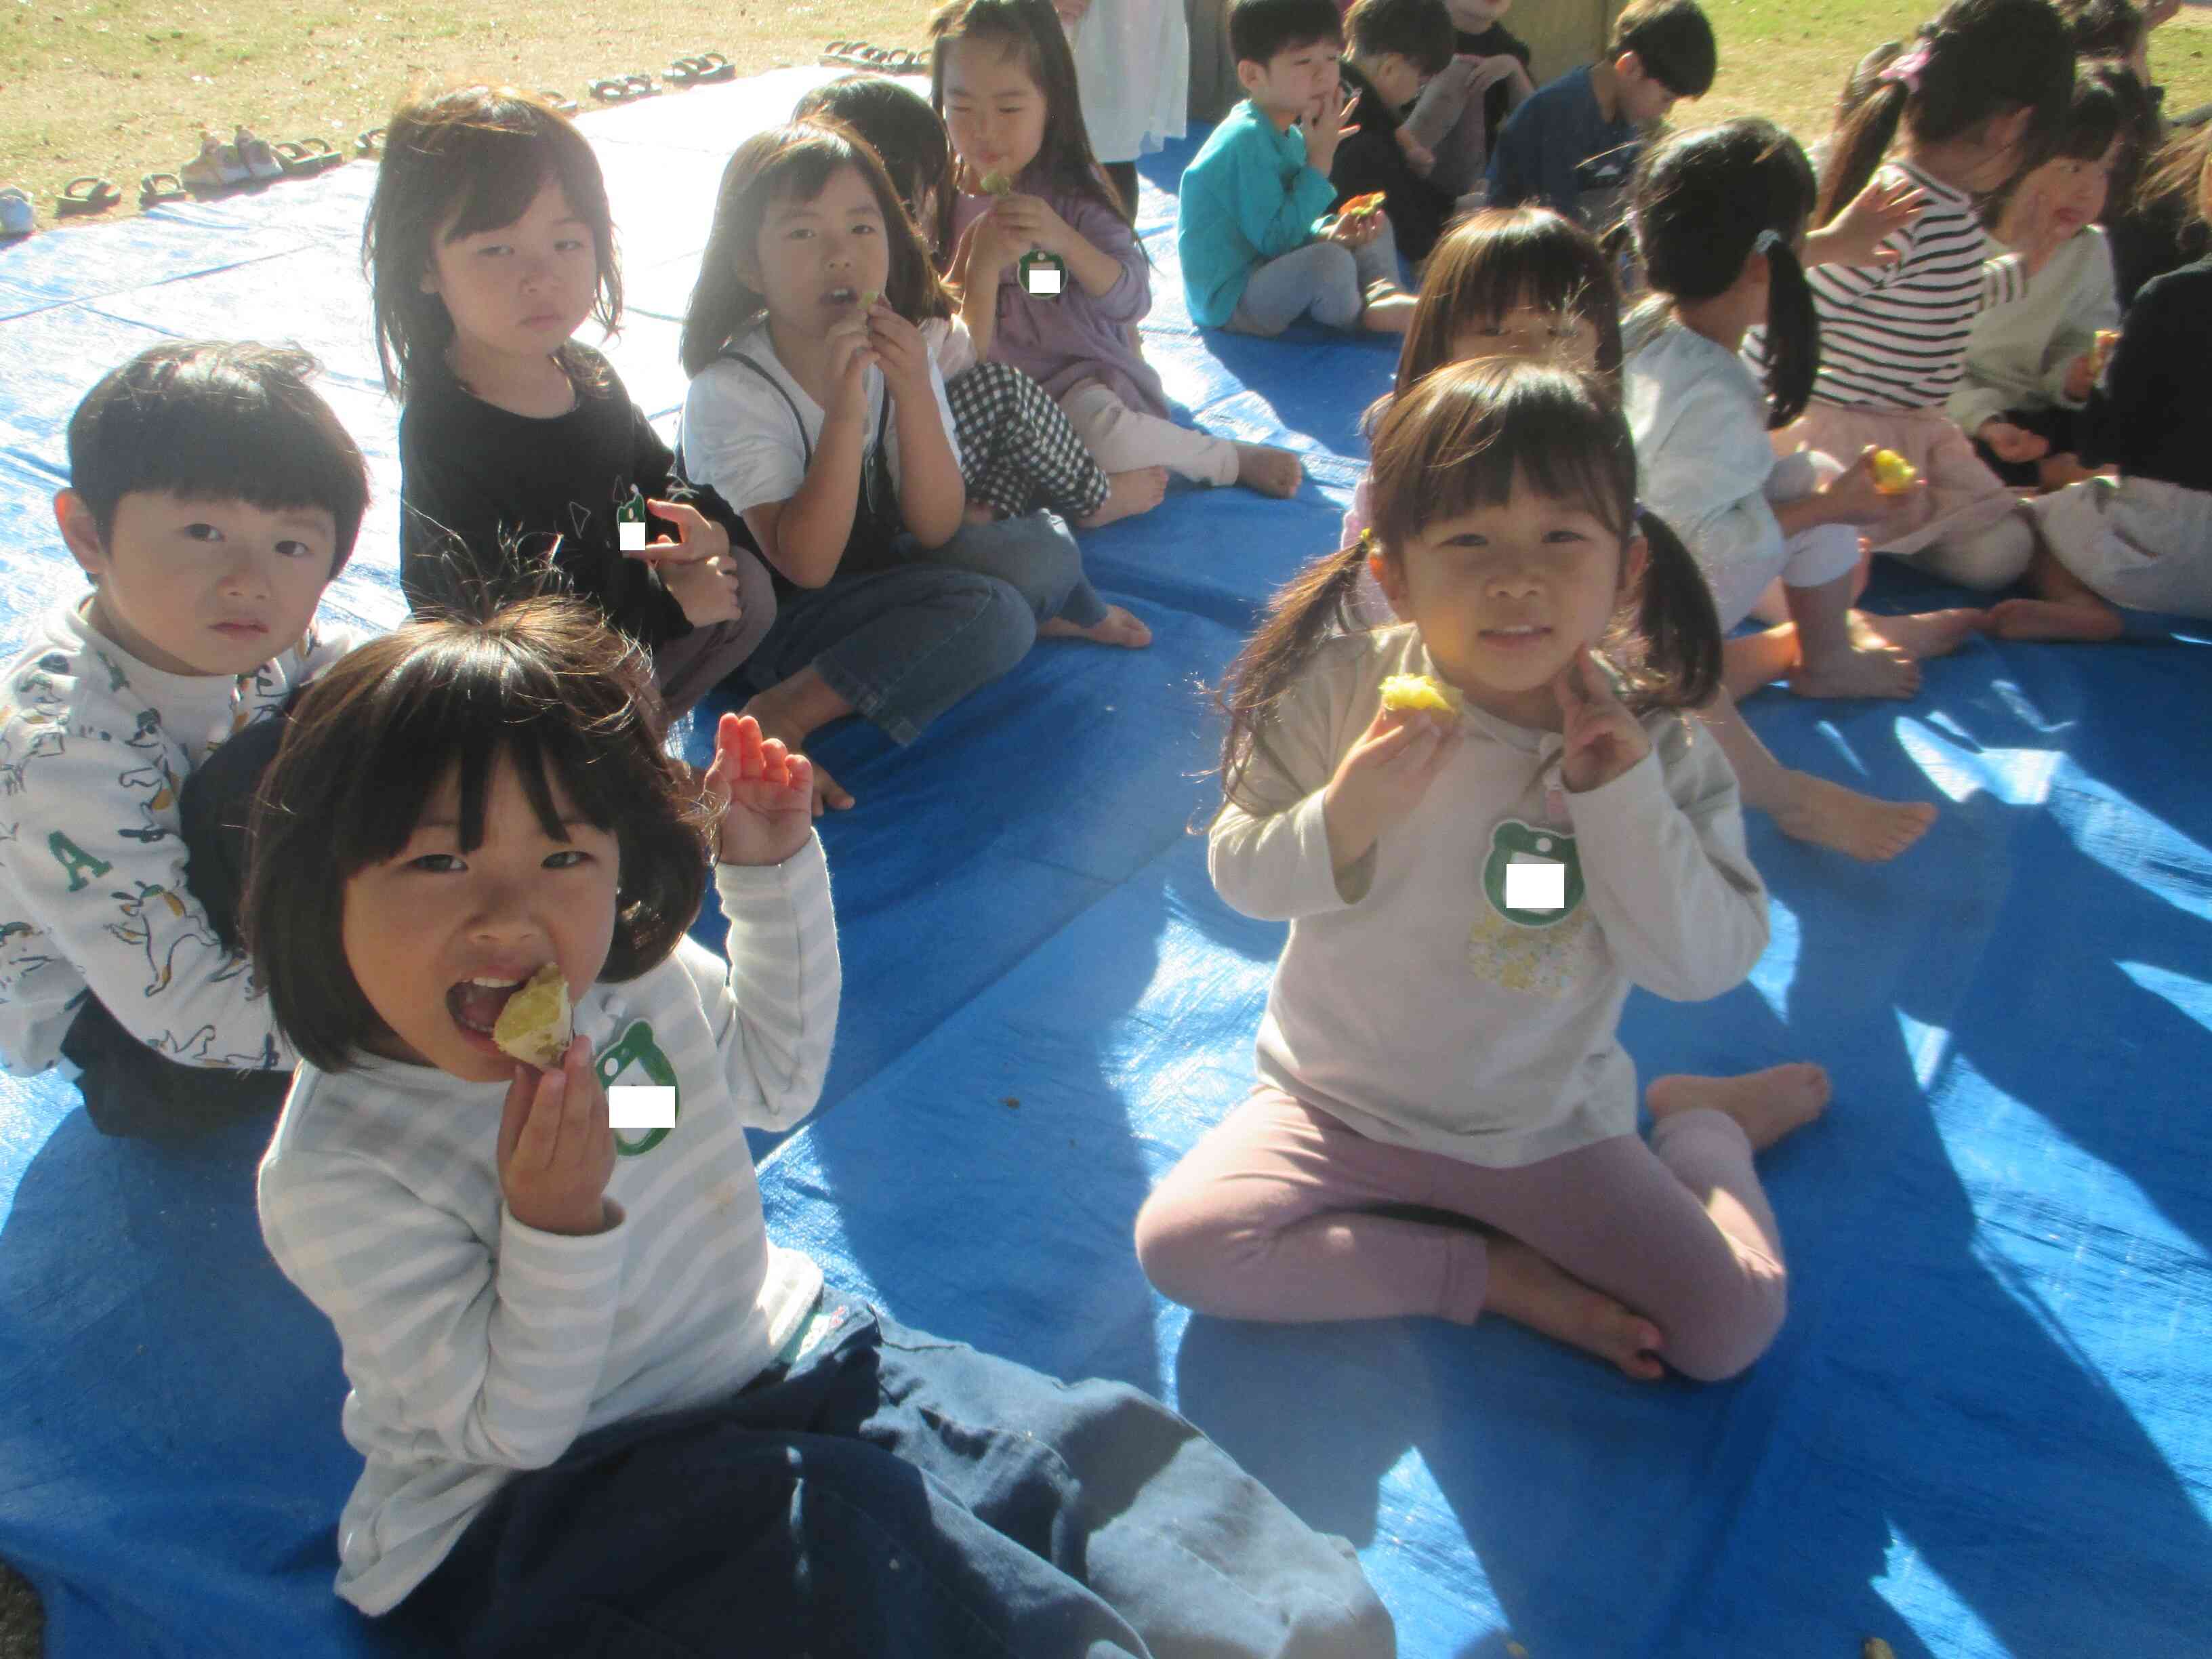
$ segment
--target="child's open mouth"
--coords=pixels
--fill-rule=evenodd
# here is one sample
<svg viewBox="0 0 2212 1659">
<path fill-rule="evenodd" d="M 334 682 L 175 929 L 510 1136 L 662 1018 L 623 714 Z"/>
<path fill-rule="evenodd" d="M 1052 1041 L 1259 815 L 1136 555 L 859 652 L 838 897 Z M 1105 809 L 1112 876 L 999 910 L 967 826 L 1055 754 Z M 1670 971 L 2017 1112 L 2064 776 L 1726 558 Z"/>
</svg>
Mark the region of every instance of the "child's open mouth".
<svg viewBox="0 0 2212 1659">
<path fill-rule="evenodd" d="M 531 977 L 528 971 L 511 979 L 489 975 L 463 981 L 450 988 L 446 996 L 449 1013 L 465 1034 L 481 1040 L 482 1045 L 495 1053 L 499 1052 L 490 1036 L 510 997 Z"/>
<path fill-rule="evenodd" d="M 1504 649 L 1517 649 L 1531 647 L 1548 638 L 1552 631 L 1548 626 L 1529 624 L 1512 628 L 1484 629 L 1480 636 L 1486 645 Z"/>
<path fill-rule="evenodd" d="M 828 306 L 842 307 L 858 304 L 860 297 L 860 291 L 855 287 L 846 286 L 831 289 L 823 295 L 823 303 Z"/>
</svg>

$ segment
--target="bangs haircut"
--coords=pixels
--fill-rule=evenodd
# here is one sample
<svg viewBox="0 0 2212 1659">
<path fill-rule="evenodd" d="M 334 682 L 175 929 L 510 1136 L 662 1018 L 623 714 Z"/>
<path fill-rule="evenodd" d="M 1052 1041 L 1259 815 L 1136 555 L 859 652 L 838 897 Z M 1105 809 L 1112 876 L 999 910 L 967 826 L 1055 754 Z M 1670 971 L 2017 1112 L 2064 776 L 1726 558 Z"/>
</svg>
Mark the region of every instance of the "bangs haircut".
<svg viewBox="0 0 2212 1659">
<path fill-rule="evenodd" d="M 461 851 L 482 846 L 491 778 L 502 759 L 514 765 L 539 827 L 554 841 L 568 841 L 551 788 L 556 781 L 575 813 L 618 839 L 620 867 L 616 930 L 601 981 L 629 981 L 666 959 L 696 917 L 706 894 L 717 814 L 698 783 L 662 750 L 664 716 L 643 650 L 606 626 L 594 610 L 568 599 L 538 597 L 480 619 L 450 617 L 412 623 L 362 645 L 310 684 L 292 712 L 281 747 L 254 800 L 241 929 L 281 1030 L 307 1060 L 328 1072 L 345 1070 L 366 1040 L 388 1034 L 350 973 L 342 935 L 345 885 L 360 870 L 392 860 L 410 842 L 434 793 L 458 772 Z"/>
<path fill-rule="evenodd" d="M 1613 264 L 1587 229 L 1548 208 L 1521 207 L 1480 210 L 1455 223 L 1431 254 L 1401 357 L 1393 397 L 1402 397 L 1417 380 L 1455 361 L 1454 339 L 1465 327 L 1485 325 L 1523 306 L 1589 321 L 1597 335 L 1596 368 L 1607 377 L 1618 375 L 1622 359 L 1620 291 Z"/>
<path fill-rule="evenodd" d="M 370 284 L 379 356 L 387 390 L 404 403 L 410 378 L 441 357 L 454 331 L 443 300 L 420 289 L 439 246 L 511 224 L 522 217 L 548 181 L 559 183 L 572 212 L 588 227 L 594 246 L 598 277 L 592 316 L 610 335 L 618 329 L 623 302 L 611 211 L 603 174 L 588 143 L 574 125 L 539 98 L 511 88 L 474 85 L 411 96 L 392 116 L 363 234 L 362 258 Z M 564 343 L 557 355 L 574 377 L 587 374 L 581 359 Z"/>
<path fill-rule="evenodd" d="M 850 129 L 873 149 L 891 178 L 895 190 L 919 225 L 925 202 L 933 191 L 940 203 L 946 198 L 951 173 L 951 149 L 945 125 L 927 100 L 902 82 L 888 76 L 863 73 L 847 76 L 804 94 L 792 112 L 793 123 L 836 123 Z"/>
<path fill-rule="evenodd" d="M 1322 43 L 1342 46 L 1344 37 L 1342 19 L 1334 0 L 1232 0 L 1229 10 L 1229 35 L 1235 61 L 1252 62 L 1267 70 L 1278 55 Z"/>
<path fill-rule="evenodd" d="M 700 271 L 682 325 L 678 356 L 686 373 L 695 377 L 713 363 L 724 348 L 766 313 L 767 300 L 745 276 L 746 267 L 757 268 L 762 233 L 771 210 L 780 204 L 812 203 L 840 170 L 853 168 L 866 183 L 884 220 L 890 258 L 884 298 L 909 324 L 951 315 L 951 299 L 880 157 L 860 134 L 840 122 L 818 118 L 758 133 L 738 147 L 724 170 Z"/>
<path fill-rule="evenodd" d="M 1387 556 L 1394 557 L 1426 528 L 1476 510 L 1504 506 L 1517 487 L 1581 507 L 1625 539 L 1633 534 L 1637 461 L 1629 428 L 1596 375 L 1520 360 L 1481 360 L 1455 364 L 1425 379 L 1391 403 L 1373 438 L 1373 527 Z"/>
<path fill-rule="evenodd" d="M 312 356 L 297 349 L 219 341 L 170 343 L 149 348 L 102 377 L 78 404 L 66 428 L 71 488 L 85 501 L 105 547 L 121 499 L 132 492 L 160 492 L 190 501 L 240 501 L 266 510 L 323 508 L 336 524 L 332 577 L 350 558 L 369 495 L 368 472 L 360 448 L 329 406 L 307 383 L 320 367 Z"/>
</svg>

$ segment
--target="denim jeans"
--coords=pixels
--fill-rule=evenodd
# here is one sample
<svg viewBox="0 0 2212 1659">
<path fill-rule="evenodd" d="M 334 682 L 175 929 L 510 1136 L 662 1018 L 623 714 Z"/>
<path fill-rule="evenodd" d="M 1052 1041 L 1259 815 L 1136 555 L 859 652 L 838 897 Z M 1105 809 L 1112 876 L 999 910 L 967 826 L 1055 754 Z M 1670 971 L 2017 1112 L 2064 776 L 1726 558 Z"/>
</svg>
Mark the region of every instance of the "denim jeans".
<svg viewBox="0 0 2212 1659">
<path fill-rule="evenodd" d="M 392 1617 L 471 1656 L 811 1656 L 811 1659 L 1240 1658 L 1385 1659 L 1395 1650 L 1393 1626 L 1346 1542 L 1312 1532 L 1189 1424 L 1133 1389 L 1097 1381 L 1069 1385 L 962 1345 L 913 1333 L 848 1303 L 830 1340 L 722 1402 L 598 1431 L 548 1468 L 519 1474 L 473 1522 L 449 1556 Z"/>
<path fill-rule="evenodd" d="M 833 690 L 896 743 L 911 743 L 931 721 L 967 695 L 1012 668 L 1030 649 L 1039 622 L 1063 616 L 1084 626 L 1103 619 L 1107 609 L 1083 575 L 1079 552 L 1064 521 L 1041 512 L 988 524 L 966 525 L 943 547 L 928 550 L 904 534 L 894 544 L 907 562 L 871 574 L 835 577 L 821 589 L 790 588 L 780 599 L 775 623 L 742 671 L 756 689 L 765 690 L 811 665 Z"/>
<path fill-rule="evenodd" d="M 1380 279 L 1400 280 L 1399 262 L 1395 234 L 1386 222 L 1379 235 L 1356 251 L 1332 240 L 1318 240 L 1255 267 L 1226 327 L 1235 331 L 1263 336 L 1279 335 L 1300 316 L 1309 313 L 1321 324 L 1342 330 L 1355 327 L 1364 309 L 1365 288 Z"/>
</svg>

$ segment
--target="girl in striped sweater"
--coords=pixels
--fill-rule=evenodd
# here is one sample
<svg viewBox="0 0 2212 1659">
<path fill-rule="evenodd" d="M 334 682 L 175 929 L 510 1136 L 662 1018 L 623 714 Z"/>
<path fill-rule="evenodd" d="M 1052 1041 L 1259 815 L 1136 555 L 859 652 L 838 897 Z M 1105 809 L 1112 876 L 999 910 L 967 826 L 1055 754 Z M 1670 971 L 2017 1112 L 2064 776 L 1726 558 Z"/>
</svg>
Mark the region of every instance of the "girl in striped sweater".
<svg viewBox="0 0 2212 1659">
<path fill-rule="evenodd" d="M 1806 447 L 1836 457 L 1857 457 L 1869 443 L 1902 453 L 1927 485 L 1883 525 L 1875 550 L 1907 558 L 1942 578 L 1985 592 L 2007 586 L 2027 567 L 2032 541 L 2015 496 L 1978 458 L 1943 408 L 1960 377 L 1972 323 L 1983 308 L 2018 298 L 2055 249 L 2043 240 L 1998 258 L 1975 212 L 1974 196 L 1997 188 L 2039 156 L 2064 117 L 2073 82 L 2073 52 L 2063 22 L 2049 0 L 1954 0 L 1915 40 L 1890 56 L 1833 137 L 1823 170 L 1818 222 L 1826 223 L 1869 182 L 1902 128 L 1903 143 L 1886 171 L 1923 191 L 1926 204 L 1915 222 L 1891 239 L 1895 263 L 1808 270 L 1822 343 L 1820 365 L 1807 413 L 1775 438 L 1779 453 Z M 1986 619 L 1984 611 L 1965 610 L 1869 620 L 1909 658 L 1942 654 Z M 1870 651 L 1840 659 L 1837 684 L 1800 688 L 1820 695 L 1910 696 L 1918 678 L 1910 661 Z M 1745 349 L 1763 372 L 1767 353 L 1764 329 L 1753 331 Z"/>
</svg>

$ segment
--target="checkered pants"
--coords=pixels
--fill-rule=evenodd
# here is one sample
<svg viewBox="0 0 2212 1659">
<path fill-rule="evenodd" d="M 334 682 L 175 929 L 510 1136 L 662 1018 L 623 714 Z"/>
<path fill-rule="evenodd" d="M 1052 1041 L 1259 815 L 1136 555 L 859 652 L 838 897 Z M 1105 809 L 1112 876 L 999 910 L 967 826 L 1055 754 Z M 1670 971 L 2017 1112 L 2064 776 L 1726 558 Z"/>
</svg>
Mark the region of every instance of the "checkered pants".
<svg viewBox="0 0 2212 1659">
<path fill-rule="evenodd" d="M 1056 403 L 1033 378 L 1008 364 L 984 361 L 947 382 L 946 389 L 969 495 L 1009 517 L 1021 517 L 1042 506 L 1073 520 L 1094 511 L 1106 500 L 1109 483 Z"/>
</svg>

